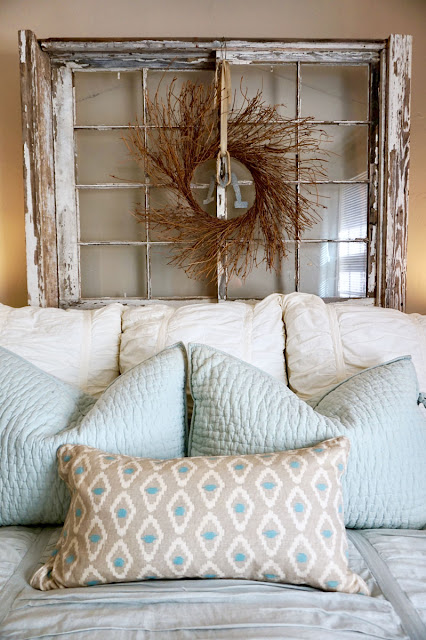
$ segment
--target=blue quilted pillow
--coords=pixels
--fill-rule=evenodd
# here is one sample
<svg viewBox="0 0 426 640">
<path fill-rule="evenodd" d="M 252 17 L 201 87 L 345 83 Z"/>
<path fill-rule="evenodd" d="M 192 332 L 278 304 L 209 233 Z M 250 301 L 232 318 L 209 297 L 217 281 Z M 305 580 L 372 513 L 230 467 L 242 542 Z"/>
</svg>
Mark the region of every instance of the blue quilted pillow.
<svg viewBox="0 0 426 640">
<path fill-rule="evenodd" d="M 69 495 L 66 486 L 58 476 L 56 466 L 56 450 L 63 444 L 82 444 L 127 455 L 158 458 L 171 458 L 183 456 L 185 447 L 186 415 L 185 392 L 186 375 L 185 371 L 186 359 L 184 347 L 180 344 L 170 348 L 138 365 L 112 383 L 98 400 L 46 373 L 4 348 L 0 349 L 0 525 L 21 525 L 63 522 L 69 505 Z"/>
<path fill-rule="evenodd" d="M 324 440 L 341 435 L 347 436 L 351 443 L 351 453 L 343 481 L 346 527 L 353 528 L 399 527 L 408 528 L 422 528 L 426 522 L 426 418 L 417 405 L 419 395 L 416 374 L 410 357 L 404 357 L 356 374 L 327 393 L 311 407 L 280 382 L 254 367 L 228 355 L 203 345 L 190 345 L 191 387 L 194 403 L 189 449 L 191 456 L 251 454 L 309 447 Z M 327 492 L 324 481 L 324 501 Z"/>
</svg>

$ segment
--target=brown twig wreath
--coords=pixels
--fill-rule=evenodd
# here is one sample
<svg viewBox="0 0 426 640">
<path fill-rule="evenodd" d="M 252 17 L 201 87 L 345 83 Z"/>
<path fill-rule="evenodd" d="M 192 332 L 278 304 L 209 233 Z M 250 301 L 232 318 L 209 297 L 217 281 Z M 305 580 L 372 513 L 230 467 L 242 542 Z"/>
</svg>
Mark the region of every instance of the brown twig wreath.
<svg viewBox="0 0 426 640">
<path fill-rule="evenodd" d="M 245 214 L 225 221 L 209 215 L 195 199 L 191 185 L 196 168 L 208 160 L 216 158 L 219 150 L 218 110 L 216 85 L 204 85 L 185 82 L 178 94 L 175 90 L 176 79 L 168 86 L 165 99 L 160 99 L 158 91 L 152 100 L 148 94 L 146 102 L 146 127 L 137 123 L 130 128 L 126 144 L 137 161 L 142 164 L 152 186 L 166 187 L 175 196 L 173 204 L 158 208 L 138 208 L 134 213 L 138 220 L 162 231 L 162 240 L 173 242 L 174 255 L 171 262 L 184 269 L 190 277 L 216 279 L 218 259 L 225 265 L 229 278 L 234 275 L 244 279 L 255 265 L 259 264 L 258 249 L 263 246 L 264 254 L 260 262 L 264 261 L 269 269 L 277 269 L 286 253 L 286 239 L 296 239 L 302 231 L 318 220 L 318 199 L 311 199 L 309 194 L 295 193 L 296 167 L 296 153 L 299 159 L 298 180 L 313 182 L 324 176 L 324 153 L 320 151 L 318 129 L 309 118 L 295 120 L 282 118 L 275 107 L 264 103 L 261 92 L 251 99 L 243 95 L 243 106 L 239 108 L 232 107 L 229 115 L 228 148 L 231 157 L 246 166 L 252 176 L 255 189 L 255 201 Z"/>
</svg>

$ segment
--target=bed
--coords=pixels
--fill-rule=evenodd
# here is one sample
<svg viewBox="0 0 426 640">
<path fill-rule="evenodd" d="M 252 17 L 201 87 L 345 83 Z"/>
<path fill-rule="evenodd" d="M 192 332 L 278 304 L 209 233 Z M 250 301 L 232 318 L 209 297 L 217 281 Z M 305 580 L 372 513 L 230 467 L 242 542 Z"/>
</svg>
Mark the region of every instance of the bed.
<svg viewBox="0 0 426 640">
<path fill-rule="evenodd" d="M 54 548 L 60 532 L 59 526 L 2 526 L 0 530 L 0 638 L 26 640 L 44 638 L 96 639 L 195 638 L 227 638 L 360 639 L 399 639 L 424 640 L 426 636 L 426 530 L 384 529 L 348 530 L 350 568 L 364 579 L 371 592 L 371 597 L 322 591 L 310 587 L 248 580 L 162 580 L 108 584 L 90 587 L 39 591 L 30 586 L 29 581 L 35 570 L 44 564 Z M 154 326 L 137 314 L 149 314 L 147 310 L 123 312 L 129 314 L 136 313 L 136 322 L 129 322 L 117 305 L 95 312 L 60 312 L 55 326 L 53 310 L 3 310 L 3 330 L 1 344 L 40 364 L 44 363 L 46 371 L 58 366 L 60 351 L 73 337 L 79 345 L 83 341 L 78 331 L 86 332 L 85 342 L 95 354 L 70 349 L 62 371 L 52 371 L 75 385 L 83 379 L 92 393 L 100 392 L 118 373 L 118 354 L 123 354 L 121 371 L 130 369 L 133 363 L 151 355 L 146 350 L 157 350 L 160 334 L 163 347 L 180 337 L 178 323 L 167 318 L 167 330 L 161 324 L 149 343 L 143 327 L 152 332 Z M 238 356 L 257 358 L 256 365 L 261 366 L 262 354 L 260 332 L 262 312 L 271 324 L 265 348 L 266 362 L 278 380 L 287 374 L 279 368 L 270 347 L 276 342 L 276 356 L 284 346 L 282 312 L 287 313 L 287 355 L 290 375 L 307 360 L 298 358 L 292 338 L 305 332 L 311 342 L 316 323 L 308 318 L 309 335 L 303 324 L 307 311 L 306 298 L 276 296 L 252 312 L 250 337 L 241 328 L 237 316 L 243 318 L 247 329 L 247 305 L 222 306 L 223 324 L 229 328 L 226 349 L 247 349 Z M 401 343 L 400 334 L 410 338 L 409 326 L 420 321 L 394 311 L 395 319 L 381 310 L 368 310 L 359 306 L 359 321 L 353 307 L 337 306 L 337 319 L 332 324 L 334 332 L 351 317 L 353 331 L 364 322 L 380 333 L 379 313 L 384 313 L 388 329 L 392 320 L 397 339 L 388 338 L 386 350 L 382 344 L 383 360 L 396 355 L 395 347 L 407 353 L 410 344 Z M 308 307 L 320 326 L 322 346 L 336 345 L 336 335 L 329 341 L 323 317 L 331 317 L 324 304 L 312 299 Z M 352 366 L 345 351 L 345 334 L 342 330 L 341 337 L 344 367 Z M 215 331 L 222 320 L 216 316 L 211 319 L 211 333 Z M 322 352 L 324 364 L 337 362 L 334 351 L 328 359 Z M 306 382 L 308 373 L 294 377 L 294 386 L 301 380 Z M 419 379 L 423 374 L 418 352 L 416 363 Z M 204 340 L 209 341 L 207 321 L 202 329 Z M 364 318 L 376 312 L 376 324 Z M 331 364 L 325 369 L 329 378 L 334 375 Z M 91 330 L 83 316 L 90 313 Z M 193 323 L 190 335 L 199 339 Z M 357 366 L 365 367 L 359 352 Z M 294 311 L 292 303 L 303 305 Z M 39 348 L 30 352 L 36 341 Z M 310 381 L 312 389 L 319 381 Z M 310 376 L 318 370 L 311 367 Z M 182 326 L 188 328 L 187 318 Z"/>
</svg>

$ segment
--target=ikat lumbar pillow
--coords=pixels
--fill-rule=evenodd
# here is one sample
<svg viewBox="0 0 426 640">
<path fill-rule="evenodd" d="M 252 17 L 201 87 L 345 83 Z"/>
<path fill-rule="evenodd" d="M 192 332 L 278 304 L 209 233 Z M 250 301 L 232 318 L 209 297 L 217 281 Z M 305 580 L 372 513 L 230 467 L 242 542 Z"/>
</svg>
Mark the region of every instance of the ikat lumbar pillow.
<svg viewBox="0 0 426 640">
<path fill-rule="evenodd" d="M 344 526 L 340 477 L 346 468 L 349 446 L 347 438 L 336 438 L 311 448 L 270 454 L 230 457 L 185 458 L 163 461 L 108 454 L 86 446 L 64 445 L 58 451 L 59 473 L 68 486 L 72 496 L 70 507 L 59 542 L 49 561 L 34 574 L 30 585 L 41 590 L 150 579 L 204 578 L 239 578 L 310 585 L 325 590 L 369 594 L 364 581 L 348 568 L 346 532 Z"/>
<path fill-rule="evenodd" d="M 74 387 L 48 374 L 4 348 L 0 348 L 0 505 L 0 525 L 31 525 L 49 523 L 63 523 L 69 506 L 69 496 L 66 487 L 57 475 L 56 452 L 59 446 L 66 443 L 80 443 L 129 454 L 163 458 L 184 455 L 186 427 L 185 381 L 186 355 L 182 344 L 168 349 L 138 365 L 112 383 L 98 400 Z"/>
<path fill-rule="evenodd" d="M 190 345 L 191 387 L 194 403 L 189 449 L 190 455 L 228 455 L 270 452 L 309 446 L 329 438 L 347 436 L 351 443 L 351 454 L 343 483 L 346 525 L 350 528 L 370 528 L 385 527 L 422 528 L 426 523 L 426 475 L 425 471 L 426 419 L 417 404 L 419 396 L 416 374 L 410 357 L 403 357 L 361 372 L 336 386 L 310 406 L 283 384 L 245 362 L 204 345 Z"/>
</svg>

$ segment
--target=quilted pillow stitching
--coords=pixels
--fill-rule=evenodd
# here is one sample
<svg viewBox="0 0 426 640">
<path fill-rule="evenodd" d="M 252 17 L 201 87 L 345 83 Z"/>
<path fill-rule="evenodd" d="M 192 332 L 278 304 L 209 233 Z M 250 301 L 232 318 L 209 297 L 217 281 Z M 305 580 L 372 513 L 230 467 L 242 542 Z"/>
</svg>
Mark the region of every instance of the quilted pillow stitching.
<svg viewBox="0 0 426 640">
<path fill-rule="evenodd" d="M 0 348 L 0 463 L 1 467 L 0 490 L 0 525 L 17 525 L 63 523 L 69 503 L 68 491 L 56 472 L 56 449 L 66 443 L 80 443 L 129 454 L 157 457 L 172 457 L 184 455 L 186 426 L 185 386 L 186 382 L 186 353 L 183 345 L 176 345 L 133 368 L 110 385 L 98 400 L 46 373 L 4 348 Z"/>
<path fill-rule="evenodd" d="M 194 405 L 189 447 L 190 455 L 230 455 L 269 452 L 310 446 L 325 439 L 345 435 L 351 440 L 351 452 L 347 473 L 343 479 L 346 525 L 351 528 L 399 527 L 407 528 L 422 528 L 426 522 L 426 476 L 424 472 L 426 444 L 426 420 L 417 405 L 418 389 L 416 374 L 410 357 L 404 357 L 359 373 L 340 384 L 325 395 L 313 409 L 284 385 L 252 366 L 204 345 L 190 345 L 191 387 Z"/>
</svg>

